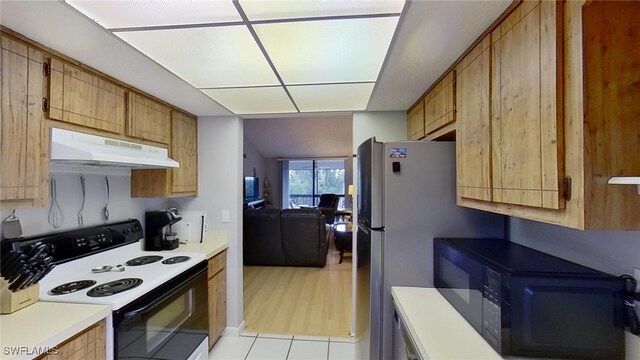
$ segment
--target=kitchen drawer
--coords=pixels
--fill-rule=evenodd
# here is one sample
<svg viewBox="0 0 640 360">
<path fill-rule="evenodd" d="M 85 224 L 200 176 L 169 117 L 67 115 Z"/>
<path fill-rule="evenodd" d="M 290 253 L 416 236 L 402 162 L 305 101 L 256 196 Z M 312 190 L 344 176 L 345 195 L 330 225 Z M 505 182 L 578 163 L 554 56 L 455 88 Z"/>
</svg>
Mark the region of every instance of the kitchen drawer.
<svg viewBox="0 0 640 360">
<path fill-rule="evenodd" d="M 215 275 L 226 268 L 226 250 L 222 252 L 213 257 L 214 258 L 209 259 L 208 266 L 208 278 L 210 279 Z"/>
</svg>

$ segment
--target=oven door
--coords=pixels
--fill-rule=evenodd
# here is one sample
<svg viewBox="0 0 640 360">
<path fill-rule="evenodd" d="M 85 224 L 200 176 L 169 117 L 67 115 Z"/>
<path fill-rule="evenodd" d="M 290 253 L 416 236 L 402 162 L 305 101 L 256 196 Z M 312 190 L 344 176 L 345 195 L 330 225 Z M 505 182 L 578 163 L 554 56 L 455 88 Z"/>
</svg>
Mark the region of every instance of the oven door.
<svg viewBox="0 0 640 360">
<path fill-rule="evenodd" d="M 201 352 L 203 342 L 206 348 L 208 337 L 207 272 L 207 262 L 202 262 L 179 276 L 175 278 L 141 298 L 114 313 L 114 342 L 116 359 L 190 359 Z"/>
</svg>

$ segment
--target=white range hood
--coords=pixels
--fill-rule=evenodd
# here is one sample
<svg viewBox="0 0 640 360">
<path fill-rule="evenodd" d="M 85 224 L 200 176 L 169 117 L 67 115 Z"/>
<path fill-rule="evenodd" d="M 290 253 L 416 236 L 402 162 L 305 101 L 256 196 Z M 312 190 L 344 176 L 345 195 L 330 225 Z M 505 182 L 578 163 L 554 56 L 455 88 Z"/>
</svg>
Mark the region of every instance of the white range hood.
<svg viewBox="0 0 640 360">
<path fill-rule="evenodd" d="M 52 164 L 67 165 L 82 165 L 131 168 L 141 169 L 178 168 L 180 163 L 168 157 L 168 150 L 163 148 L 92 135 L 55 128 L 51 128 L 51 147 L 50 160 Z"/>
</svg>

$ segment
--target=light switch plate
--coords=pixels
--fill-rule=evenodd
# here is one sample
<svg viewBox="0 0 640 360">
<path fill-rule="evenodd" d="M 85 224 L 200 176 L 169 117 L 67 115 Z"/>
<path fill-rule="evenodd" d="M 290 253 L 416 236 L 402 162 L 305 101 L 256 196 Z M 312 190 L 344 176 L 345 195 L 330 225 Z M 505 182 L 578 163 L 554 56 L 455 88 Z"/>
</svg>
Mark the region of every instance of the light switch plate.
<svg viewBox="0 0 640 360">
<path fill-rule="evenodd" d="M 221 215 L 221 222 L 224 223 L 229 223 L 230 221 L 230 211 L 228 210 L 222 210 Z"/>
</svg>

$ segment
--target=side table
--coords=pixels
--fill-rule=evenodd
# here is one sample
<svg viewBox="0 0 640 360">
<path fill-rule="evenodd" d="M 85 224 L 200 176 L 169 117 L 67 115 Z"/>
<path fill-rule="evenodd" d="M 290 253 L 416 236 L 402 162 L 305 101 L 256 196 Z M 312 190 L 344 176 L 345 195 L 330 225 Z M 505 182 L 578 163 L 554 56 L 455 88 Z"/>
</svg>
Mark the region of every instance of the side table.
<svg viewBox="0 0 640 360">
<path fill-rule="evenodd" d="M 340 258 L 339 263 L 342 263 L 345 251 L 350 253 L 352 250 L 352 241 L 353 237 L 352 230 L 353 227 L 352 222 L 343 222 L 334 224 L 334 233 L 336 249 L 340 251 Z"/>
</svg>

